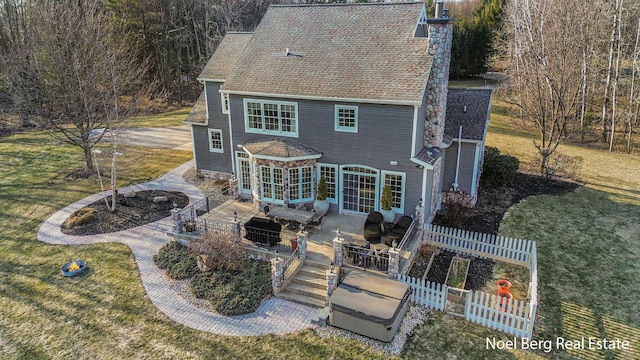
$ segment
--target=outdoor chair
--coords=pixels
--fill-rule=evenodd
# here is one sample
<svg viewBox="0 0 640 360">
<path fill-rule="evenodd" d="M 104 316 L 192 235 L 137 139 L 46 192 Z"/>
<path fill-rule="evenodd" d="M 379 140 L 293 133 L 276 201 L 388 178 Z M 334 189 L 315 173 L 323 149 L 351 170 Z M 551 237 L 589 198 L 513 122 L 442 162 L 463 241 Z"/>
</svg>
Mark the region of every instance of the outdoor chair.
<svg viewBox="0 0 640 360">
<path fill-rule="evenodd" d="M 315 231 L 316 233 L 320 231 L 322 227 L 322 218 L 324 217 L 318 214 L 315 214 L 312 218 L 306 225 L 312 227 Z"/>
<path fill-rule="evenodd" d="M 372 243 L 379 243 L 381 239 L 382 233 L 381 225 L 383 221 L 383 215 L 379 212 L 370 212 L 365 221 L 363 233 L 364 238 L 367 242 Z"/>
<path fill-rule="evenodd" d="M 386 235 L 385 242 L 386 245 L 392 247 L 395 240 L 397 244 L 401 244 L 400 243 L 410 226 L 413 220 L 410 216 L 402 215 L 398 220 L 392 227 L 388 234 Z"/>
</svg>

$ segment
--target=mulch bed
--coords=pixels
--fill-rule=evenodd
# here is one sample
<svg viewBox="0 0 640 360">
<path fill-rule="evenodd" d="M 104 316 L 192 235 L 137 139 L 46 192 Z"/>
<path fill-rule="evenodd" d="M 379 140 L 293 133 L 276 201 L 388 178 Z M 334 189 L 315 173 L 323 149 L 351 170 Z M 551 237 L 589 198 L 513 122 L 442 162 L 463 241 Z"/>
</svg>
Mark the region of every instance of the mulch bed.
<svg viewBox="0 0 640 360">
<path fill-rule="evenodd" d="M 467 215 L 460 228 L 471 231 L 492 234 L 498 234 L 498 229 L 503 216 L 510 207 L 527 197 L 546 194 L 551 195 L 562 195 L 577 189 L 581 185 L 574 182 L 570 182 L 557 179 L 551 179 L 547 180 L 543 177 L 537 175 L 521 173 L 517 173 L 513 187 L 501 187 L 497 188 L 481 185 L 478 192 L 478 200 L 476 205 Z M 437 225 L 447 226 L 443 213 L 439 213 L 432 222 Z"/>
<path fill-rule="evenodd" d="M 475 207 L 467 213 L 460 227 L 466 230 L 483 233 L 498 234 L 499 225 L 506 211 L 513 205 L 530 196 L 547 194 L 552 195 L 563 195 L 578 188 L 580 184 L 555 179 L 547 180 L 540 176 L 529 174 L 517 173 L 514 186 L 498 188 L 483 186 L 479 187 L 478 201 Z M 484 287 L 487 281 L 492 278 L 494 261 L 474 258 L 470 264 L 465 290 L 476 290 Z M 427 277 L 428 281 L 444 283 L 450 262 L 455 253 L 447 251 L 442 251 L 436 256 Z M 444 213 L 438 213 L 432 222 L 436 225 L 449 226 Z M 425 263 L 424 259 L 418 254 L 415 261 L 419 263 Z"/>
<path fill-rule="evenodd" d="M 85 224 L 67 228 L 61 225 L 61 230 L 64 234 L 75 235 L 92 235 L 110 233 L 128 229 L 158 221 L 171 215 L 170 211 L 173 207 L 175 202 L 178 208 L 183 208 L 188 205 L 189 200 L 188 196 L 180 192 L 156 190 L 149 190 L 136 192 L 134 197 L 126 197 L 122 194 L 117 194 L 117 203 L 115 212 L 110 212 L 107 207 L 104 198 L 97 201 L 86 207 L 96 209 L 95 219 Z M 167 202 L 154 203 L 154 197 L 167 197 Z M 111 203 L 111 196 L 107 196 L 107 200 Z"/>
</svg>

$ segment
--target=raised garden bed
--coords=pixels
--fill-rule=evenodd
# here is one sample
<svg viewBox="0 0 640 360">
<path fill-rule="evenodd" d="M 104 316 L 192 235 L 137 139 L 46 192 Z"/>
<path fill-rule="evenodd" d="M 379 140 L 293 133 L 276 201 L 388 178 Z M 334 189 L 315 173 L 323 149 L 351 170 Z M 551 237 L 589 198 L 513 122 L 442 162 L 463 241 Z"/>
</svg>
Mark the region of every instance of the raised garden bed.
<svg viewBox="0 0 640 360">
<path fill-rule="evenodd" d="M 445 284 L 450 287 L 456 287 L 454 288 L 464 289 L 469 268 L 470 260 L 456 256 L 452 260 L 446 277 Z"/>
<path fill-rule="evenodd" d="M 408 273 L 408 275 L 412 277 L 426 279 L 429 270 L 439 250 L 434 246 L 426 244 L 420 246 L 418 255 L 416 257 Z"/>
<path fill-rule="evenodd" d="M 464 299 L 464 289 L 469 268 L 470 260 L 456 256 L 451 259 L 451 261 L 445 282 L 445 284 L 449 287 L 447 295 L 447 300 L 457 303 L 462 303 Z"/>
<path fill-rule="evenodd" d="M 427 245 L 425 250 L 420 249 L 408 274 L 413 277 L 417 278 L 421 278 L 431 282 L 435 282 L 445 284 L 451 263 L 452 259 L 458 254 Z M 461 289 L 470 290 L 476 290 L 484 288 L 487 283 L 492 277 L 495 261 L 491 260 L 475 258 L 469 259 L 469 265 L 465 283 Z"/>
</svg>

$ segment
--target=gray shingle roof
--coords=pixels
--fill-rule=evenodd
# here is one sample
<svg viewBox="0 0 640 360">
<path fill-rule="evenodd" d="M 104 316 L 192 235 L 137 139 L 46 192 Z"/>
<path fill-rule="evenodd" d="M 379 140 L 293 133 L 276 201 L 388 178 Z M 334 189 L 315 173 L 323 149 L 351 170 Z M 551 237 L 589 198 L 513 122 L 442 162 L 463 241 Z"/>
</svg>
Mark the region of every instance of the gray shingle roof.
<svg viewBox="0 0 640 360">
<path fill-rule="evenodd" d="M 248 143 L 244 144 L 243 147 L 248 153 L 257 158 L 280 158 L 284 160 L 291 158 L 316 158 L 321 157 L 322 153 L 314 149 L 286 138 L 275 138 L 270 140 Z"/>
<path fill-rule="evenodd" d="M 422 3 L 393 4 L 347 4 L 271 6 L 256 29 L 243 54 L 226 80 L 224 90 L 234 93 L 247 93 L 371 100 L 386 102 L 403 102 L 420 103 L 431 66 L 432 57 L 427 55 L 428 39 L 413 37 L 422 7 Z M 285 56 L 287 48 L 295 56 Z M 214 57 L 219 59 L 223 57 L 216 53 Z"/>
<path fill-rule="evenodd" d="M 206 104 L 206 98 L 203 91 L 194 105 L 193 105 L 192 109 L 183 122 L 185 123 L 192 124 L 207 125 Z"/>
<path fill-rule="evenodd" d="M 446 119 L 445 122 L 445 135 L 450 136 L 457 139 L 459 135 L 459 126 L 463 127 L 462 138 L 470 140 L 483 140 L 487 124 L 490 107 L 492 90 L 490 89 L 464 89 L 448 88 Z"/>
<path fill-rule="evenodd" d="M 415 159 L 416 159 L 424 163 L 432 166 L 435 165 L 438 160 L 442 157 L 443 152 L 441 148 L 436 146 L 427 147 L 425 146 L 415 155 Z"/>
<path fill-rule="evenodd" d="M 235 64 L 239 60 L 251 38 L 254 33 L 228 32 L 218 46 L 212 57 L 210 58 L 205 67 L 199 75 L 198 79 L 209 80 L 225 80 L 230 74 Z"/>
</svg>

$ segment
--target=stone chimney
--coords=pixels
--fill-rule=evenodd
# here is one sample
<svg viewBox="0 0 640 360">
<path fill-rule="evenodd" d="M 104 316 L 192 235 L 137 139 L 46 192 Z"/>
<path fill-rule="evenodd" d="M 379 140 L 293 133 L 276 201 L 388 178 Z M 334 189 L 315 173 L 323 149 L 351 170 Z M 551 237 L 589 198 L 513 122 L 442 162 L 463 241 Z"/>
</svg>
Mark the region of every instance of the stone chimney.
<svg viewBox="0 0 640 360">
<path fill-rule="evenodd" d="M 433 57 L 432 67 L 427 84 L 427 89 L 425 131 L 423 144 L 426 146 L 430 145 L 437 146 L 441 144 L 443 140 L 447 96 L 453 32 L 453 23 L 455 20 L 449 18 L 448 14 L 448 10 L 444 9 L 444 3 L 441 1 L 436 2 L 436 18 L 425 19 L 428 27 L 428 55 Z"/>
</svg>

